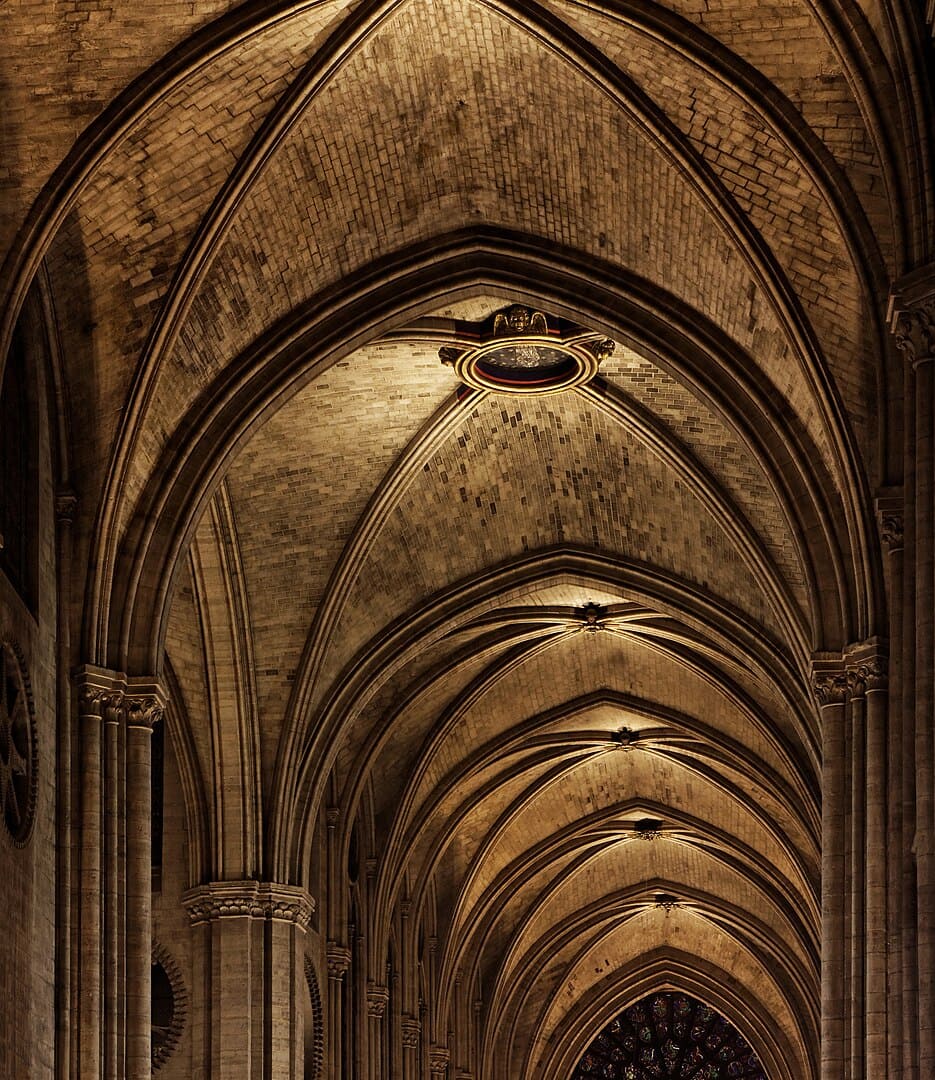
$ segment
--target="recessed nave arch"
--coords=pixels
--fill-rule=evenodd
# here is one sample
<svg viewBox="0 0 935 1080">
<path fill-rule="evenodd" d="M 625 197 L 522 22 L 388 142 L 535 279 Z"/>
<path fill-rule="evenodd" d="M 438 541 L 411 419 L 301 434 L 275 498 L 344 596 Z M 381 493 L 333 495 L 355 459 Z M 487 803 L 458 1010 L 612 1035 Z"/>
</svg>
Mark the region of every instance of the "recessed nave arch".
<svg viewBox="0 0 935 1080">
<path fill-rule="evenodd" d="M 924 1080 L 935 1067 L 935 728 L 933 355 L 931 19 L 903 0 L 692 4 L 507 0 L 204 0 L 90 7 L 77 2 L 5 8 L 0 85 L 0 311 L 0 894 L 9 928 L 1 943 L 0 1074 L 20 1077 L 488 1080 L 668 1075 Z"/>
</svg>

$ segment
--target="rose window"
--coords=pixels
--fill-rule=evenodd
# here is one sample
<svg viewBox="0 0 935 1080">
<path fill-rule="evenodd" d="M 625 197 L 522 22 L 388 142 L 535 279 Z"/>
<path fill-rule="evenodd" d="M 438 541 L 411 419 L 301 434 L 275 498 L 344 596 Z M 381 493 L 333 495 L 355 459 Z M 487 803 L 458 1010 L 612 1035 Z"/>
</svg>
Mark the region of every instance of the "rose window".
<svg viewBox="0 0 935 1080">
<path fill-rule="evenodd" d="M 24 844 L 28 838 L 32 824 L 35 807 L 37 768 L 37 749 L 33 707 L 26 674 L 17 649 L 5 642 L 0 645 L 0 796 L 5 824 L 15 843 Z"/>
<path fill-rule="evenodd" d="M 766 1080 L 766 1075 L 754 1051 L 734 1026 L 707 1005 L 683 993 L 659 992 L 631 1006 L 618 1016 L 595 1038 L 576 1067 L 571 1080 L 664 1080 L 671 1077 L 687 1080 Z"/>
</svg>

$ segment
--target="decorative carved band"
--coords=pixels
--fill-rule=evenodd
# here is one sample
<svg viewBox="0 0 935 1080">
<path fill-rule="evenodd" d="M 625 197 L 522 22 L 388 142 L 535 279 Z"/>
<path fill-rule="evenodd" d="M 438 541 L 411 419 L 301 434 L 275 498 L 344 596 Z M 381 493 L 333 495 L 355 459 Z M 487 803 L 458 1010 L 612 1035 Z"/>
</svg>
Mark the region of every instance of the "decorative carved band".
<svg viewBox="0 0 935 1080">
<path fill-rule="evenodd" d="M 389 991 L 387 987 L 371 983 L 366 987 L 367 1009 L 370 1016 L 378 1019 L 382 1018 L 389 1000 Z"/>
<path fill-rule="evenodd" d="M 330 940 L 327 944 L 326 959 L 329 978 L 334 979 L 341 979 L 350 967 L 352 956 L 350 949 Z"/>
<path fill-rule="evenodd" d="M 188 913 L 193 925 L 231 917 L 245 917 L 276 920 L 294 923 L 302 929 L 307 929 L 314 907 L 314 901 L 303 888 L 290 885 L 245 880 L 228 882 L 213 882 L 194 888 L 183 895 L 182 902 Z"/>
</svg>

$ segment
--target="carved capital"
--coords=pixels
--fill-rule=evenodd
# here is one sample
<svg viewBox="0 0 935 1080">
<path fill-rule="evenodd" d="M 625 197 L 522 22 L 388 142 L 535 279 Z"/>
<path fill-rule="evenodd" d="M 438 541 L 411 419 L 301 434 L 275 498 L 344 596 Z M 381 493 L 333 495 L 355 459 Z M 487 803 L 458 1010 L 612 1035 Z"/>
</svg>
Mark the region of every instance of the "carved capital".
<svg viewBox="0 0 935 1080">
<path fill-rule="evenodd" d="M 367 1007 L 368 1014 L 372 1017 L 379 1019 L 383 1017 L 389 1000 L 389 991 L 387 987 L 372 983 L 368 983 L 366 990 Z"/>
<path fill-rule="evenodd" d="M 333 941 L 328 941 L 326 952 L 326 960 L 329 979 L 341 980 L 350 967 L 352 956 L 350 949 Z"/>
<path fill-rule="evenodd" d="M 678 907 L 680 903 L 679 898 L 673 895 L 665 893 L 657 893 L 654 898 L 655 908 L 664 910 L 668 914 L 674 909 Z"/>
<path fill-rule="evenodd" d="M 329 829 L 335 829 L 340 820 L 340 811 L 338 807 L 330 806 L 326 810 L 326 824 Z"/>
<path fill-rule="evenodd" d="M 820 706 L 842 704 L 846 701 L 848 688 L 848 679 L 846 673 L 837 674 L 823 673 L 813 676 L 813 690 Z"/>
<path fill-rule="evenodd" d="M 257 881 L 232 881 L 230 882 L 212 882 L 197 887 L 186 892 L 181 899 L 193 925 L 214 921 L 223 918 L 258 916 L 261 912 L 256 892 Z"/>
<path fill-rule="evenodd" d="M 403 1015 L 400 1022 L 401 1026 L 401 1037 L 403 1048 L 416 1049 L 419 1045 L 421 1034 L 421 1022 L 415 1017 L 407 1015 Z"/>
<path fill-rule="evenodd" d="M 888 689 L 888 663 L 886 657 L 878 657 L 861 665 L 861 674 L 867 691 L 875 691 Z"/>
<path fill-rule="evenodd" d="M 864 680 L 861 666 L 857 665 L 847 668 L 846 677 L 848 694 L 851 699 L 863 698 L 866 688 L 865 680 Z"/>
<path fill-rule="evenodd" d="M 122 673 L 90 665 L 84 665 L 73 674 L 78 688 L 79 710 L 81 715 L 96 717 L 114 722 L 118 719 L 117 710 L 122 708 L 127 677 Z"/>
<path fill-rule="evenodd" d="M 57 521 L 63 524 L 69 525 L 73 523 L 78 503 L 77 496 L 71 490 L 62 490 L 56 493 L 55 500 L 55 514 Z"/>
<path fill-rule="evenodd" d="M 154 723 L 161 719 L 165 710 L 166 697 L 160 686 L 152 678 L 133 678 L 128 680 L 125 674 L 91 665 L 85 665 L 76 671 L 74 677 L 78 687 L 80 713 L 84 716 L 96 716 L 109 723 L 117 723 L 126 720 L 129 727 L 151 730 Z"/>
<path fill-rule="evenodd" d="M 929 300 L 911 309 L 899 311 L 891 326 L 896 346 L 903 354 L 907 361 L 915 368 L 921 364 L 935 359 L 935 298 Z"/>
<path fill-rule="evenodd" d="M 811 681 L 813 693 L 820 706 L 840 705 L 847 701 L 848 681 L 842 656 L 832 654 L 820 654 L 812 663 Z"/>
<path fill-rule="evenodd" d="M 896 346 L 914 368 L 923 363 L 935 360 L 935 266 L 924 266 L 907 275 L 896 285 L 890 297 L 888 315 L 889 324 Z"/>
<path fill-rule="evenodd" d="M 889 487 L 881 490 L 875 501 L 876 516 L 882 543 L 887 552 L 892 552 L 902 549 L 904 534 L 904 503 L 901 489 L 897 487 Z"/>
<path fill-rule="evenodd" d="M 315 906 L 315 900 L 302 887 L 276 883 L 259 883 L 258 898 L 263 908 L 263 917 L 272 920 L 294 923 L 304 931 L 308 928 Z"/>
<path fill-rule="evenodd" d="M 128 727 L 146 730 L 151 732 L 155 724 L 163 719 L 165 708 L 165 700 L 160 692 L 152 690 L 143 693 L 129 691 L 124 698 L 124 706 L 126 719 Z"/>
<path fill-rule="evenodd" d="M 432 1046 L 429 1052 L 429 1065 L 431 1074 L 435 1077 L 439 1077 L 443 1076 L 447 1069 L 450 1058 L 450 1053 L 447 1047 Z"/>
<path fill-rule="evenodd" d="M 901 549 L 904 544 L 904 521 L 902 512 L 890 510 L 881 513 L 878 518 L 882 542 L 888 551 L 895 551 Z"/>
<path fill-rule="evenodd" d="M 188 891 L 182 897 L 182 904 L 186 909 L 193 925 L 209 922 L 224 918 L 244 917 L 282 921 L 294 923 L 303 930 L 307 929 L 314 907 L 314 901 L 303 888 L 291 885 L 244 880 L 227 882 L 211 882 Z"/>
<path fill-rule="evenodd" d="M 851 691 L 856 697 L 869 692 L 885 690 L 888 684 L 888 651 L 884 640 L 874 638 L 852 646 L 846 652 L 847 674 Z"/>
</svg>

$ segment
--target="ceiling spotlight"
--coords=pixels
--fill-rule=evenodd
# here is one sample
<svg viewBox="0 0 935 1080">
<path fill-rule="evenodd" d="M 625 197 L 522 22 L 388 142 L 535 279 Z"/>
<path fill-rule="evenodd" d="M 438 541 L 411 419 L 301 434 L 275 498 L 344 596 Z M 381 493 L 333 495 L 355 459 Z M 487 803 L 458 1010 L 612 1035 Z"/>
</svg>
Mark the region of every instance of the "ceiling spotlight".
<svg viewBox="0 0 935 1080">
<path fill-rule="evenodd" d="M 657 819 L 647 818 L 639 820 L 634 823 L 634 829 L 638 837 L 648 841 L 652 841 L 660 837 L 663 823 Z"/>
<path fill-rule="evenodd" d="M 639 732 L 627 727 L 623 727 L 611 733 L 611 740 L 621 749 L 628 751 L 633 749 L 639 738 Z"/>
<path fill-rule="evenodd" d="M 679 905 L 679 899 L 673 895 L 666 893 L 657 893 L 655 896 L 655 907 L 664 909 L 667 914 L 674 908 Z"/>
<path fill-rule="evenodd" d="M 583 608 L 579 610 L 578 614 L 582 622 L 582 629 L 587 632 L 592 633 L 605 629 L 606 608 L 594 602 L 589 602 Z"/>
</svg>

